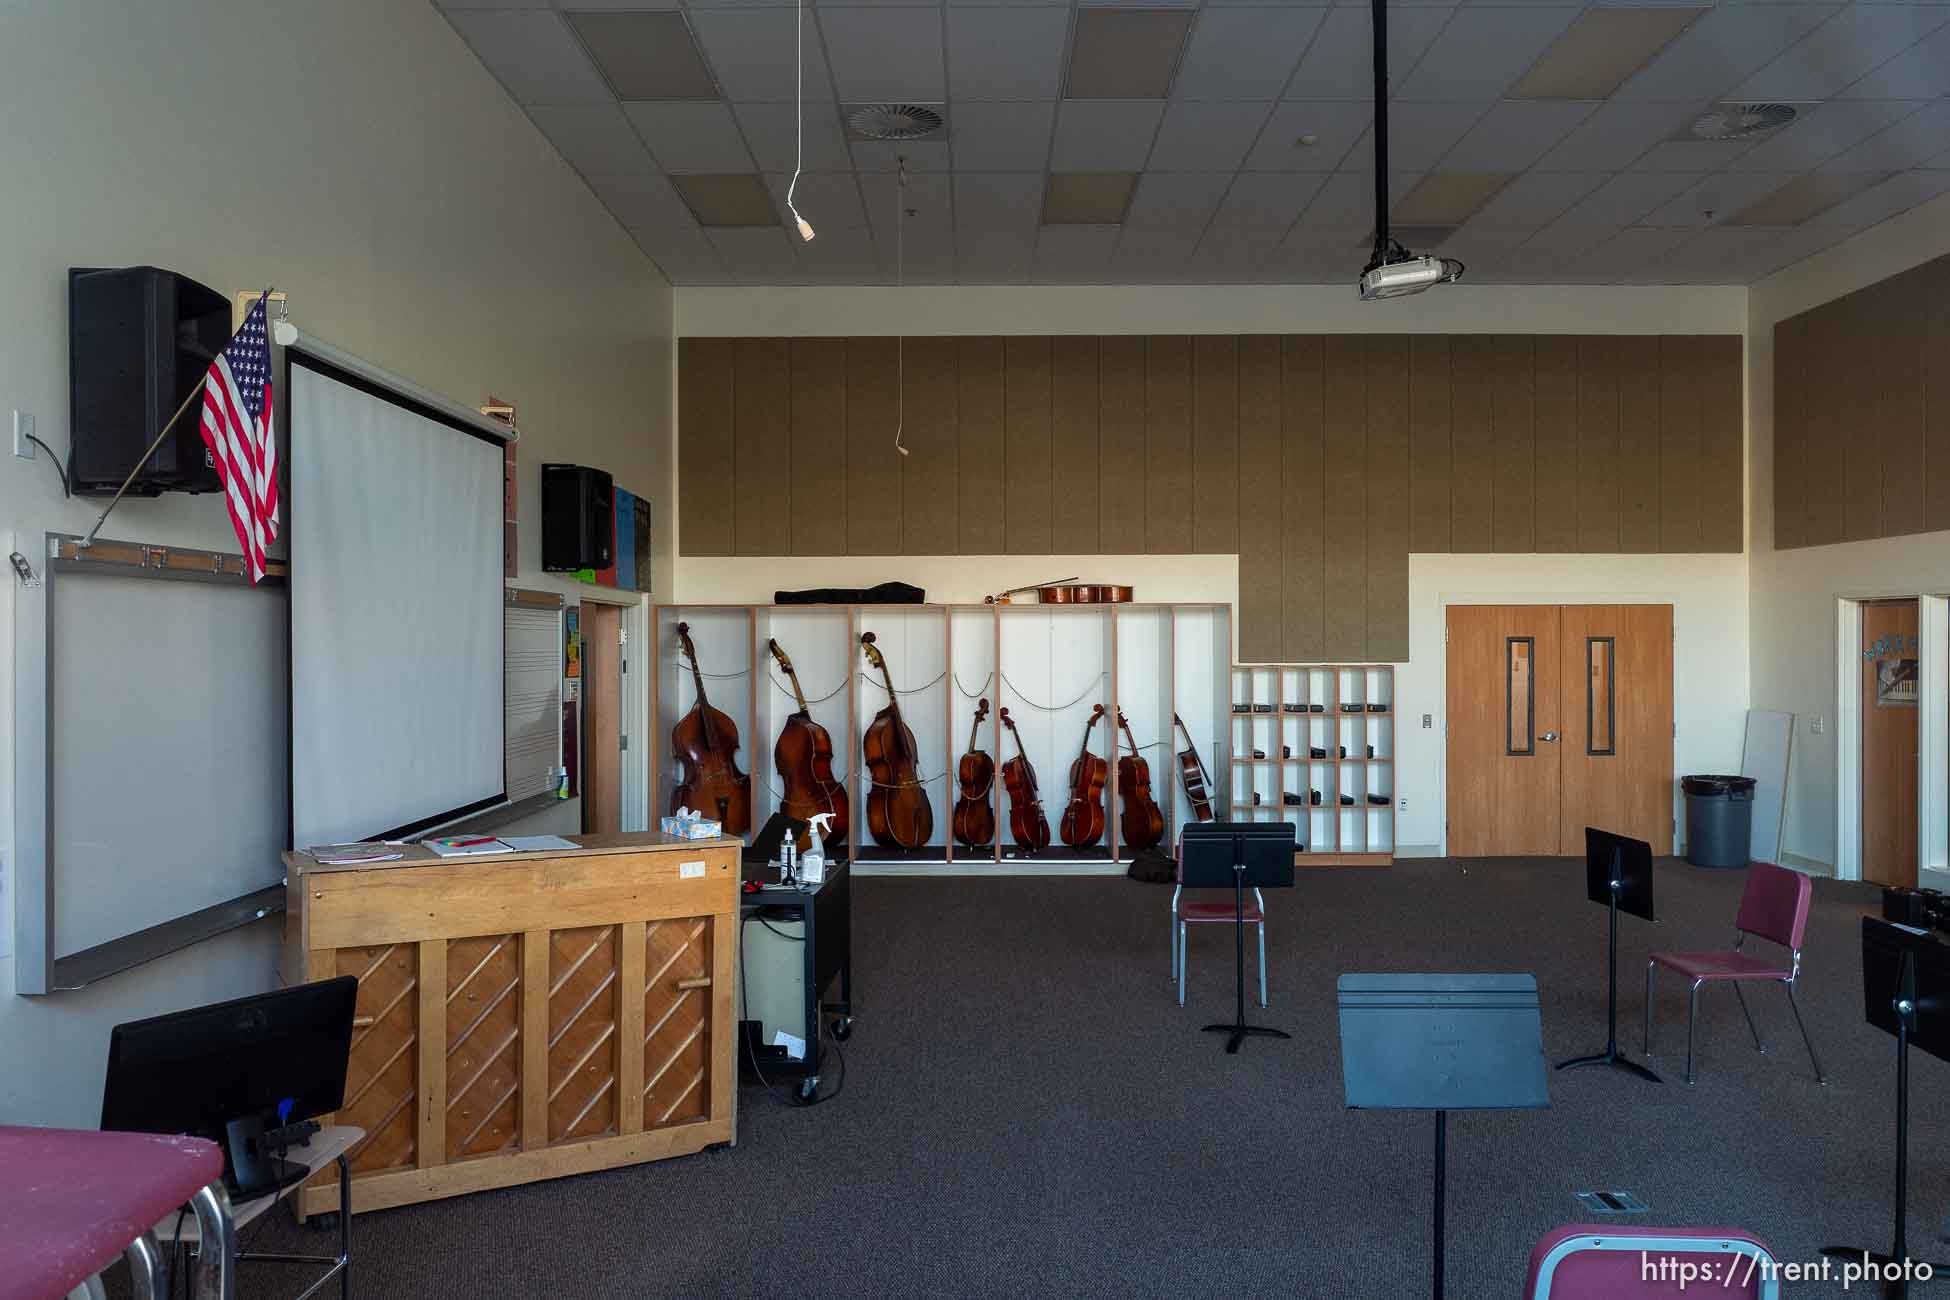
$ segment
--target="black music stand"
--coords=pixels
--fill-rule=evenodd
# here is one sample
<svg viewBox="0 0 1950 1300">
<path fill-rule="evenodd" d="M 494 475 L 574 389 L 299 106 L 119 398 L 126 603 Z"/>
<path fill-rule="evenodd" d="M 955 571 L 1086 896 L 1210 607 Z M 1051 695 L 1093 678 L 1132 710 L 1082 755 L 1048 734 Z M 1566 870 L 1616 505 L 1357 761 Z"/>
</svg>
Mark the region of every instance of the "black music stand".
<svg viewBox="0 0 1950 1300">
<path fill-rule="evenodd" d="M 1433 1296 L 1440 1300 L 1444 1293 L 1446 1166 L 1446 1117 L 1450 1110 L 1542 1108 L 1550 1106 L 1535 976 L 1527 974 L 1448 975 L 1440 974 L 1343 974 L 1338 981 L 1345 1098 L 1348 1108 L 1433 1110 L 1435 1117 Z"/>
<path fill-rule="evenodd" d="M 1235 893 L 1236 1021 L 1203 1026 L 1203 1032 L 1227 1033 L 1226 1053 L 1236 1054 L 1247 1036 L 1290 1038 L 1289 1033 L 1246 1023 L 1246 1012 L 1243 902 L 1246 889 L 1293 887 L 1297 831 L 1290 822 L 1216 822 L 1185 825 L 1181 835 L 1180 884 L 1185 888 L 1233 888 Z"/>
<path fill-rule="evenodd" d="M 1647 1066 L 1627 1059 L 1619 1050 L 1616 1030 L 1618 975 L 1617 968 L 1618 916 L 1621 909 L 1649 921 L 1655 921 L 1653 898 L 1653 868 L 1651 847 L 1647 842 L 1587 827 L 1585 833 L 1587 849 L 1586 871 L 1588 900 L 1606 906 L 1609 914 L 1608 983 L 1608 1039 L 1603 1053 L 1568 1059 L 1555 1067 L 1561 1070 L 1590 1065 L 1608 1065 L 1654 1083 L 1662 1083 L 1662 1079 Z"/>
<path fill-rule="evenodd" d="M 1950 1060 L 1950 948 L 1931 935 L 1866 915 L 1862 919 L 1862 949 L 1866 1021 L 1895 1036 L 1897 1044 L 1895 1219 L 1893 1246 L 1888 1255 L 1864 1247 L 1834 1246 L 1821 1248 L 1824 1256 L 1863 1260 L 1880 1267 L 1896 1266 L 1898 1276 L 1884 1280 L 1883 1293 L 1886 1297 L 1907 1297 L 1908 1060 L 1911 1043 L 1940 1059 Z M 1939 1276 L 1950 1266 L 1940 1263 L 1930 1265 Z"/>
</svg>

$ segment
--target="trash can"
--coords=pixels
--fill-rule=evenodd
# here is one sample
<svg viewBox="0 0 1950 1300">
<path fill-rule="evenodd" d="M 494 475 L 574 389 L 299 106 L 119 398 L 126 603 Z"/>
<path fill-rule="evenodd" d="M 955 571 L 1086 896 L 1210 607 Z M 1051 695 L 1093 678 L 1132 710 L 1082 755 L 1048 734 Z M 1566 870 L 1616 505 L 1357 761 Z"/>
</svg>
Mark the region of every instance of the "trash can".
<svg viewBox="0 0 1950 1300">
<path fill-rule="evenodd" d="M 1685 776 L 1680 780 L 1686 803 L 1686 860 L 1694 866 L 1714 868 L 1744 868 L 1749 864 L 1755 779 L 1742 776 L 1700 774 Z"/>
</svg>

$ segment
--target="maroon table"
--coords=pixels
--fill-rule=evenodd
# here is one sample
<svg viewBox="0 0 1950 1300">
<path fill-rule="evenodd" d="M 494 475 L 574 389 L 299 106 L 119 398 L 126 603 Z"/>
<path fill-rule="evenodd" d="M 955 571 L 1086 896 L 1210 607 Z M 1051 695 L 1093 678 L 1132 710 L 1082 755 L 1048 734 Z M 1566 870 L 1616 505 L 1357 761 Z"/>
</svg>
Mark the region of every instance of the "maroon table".
<svg viewBox="0 0 1950 1300">
<path fill-rule="evenodd" d="M 157 1222 L 223 1176 L 223 1154 L 216 1144 L 199 1138 L 131 1133 L 0 1126 L 0 1258 L 8 1262 L 0 1277 L 0 1300 L 58 1300 L 123 1254 L 128 1254 L 138 1297 L 153 1295 L 160 1253 L 152 1231 Z"/>
</svg>

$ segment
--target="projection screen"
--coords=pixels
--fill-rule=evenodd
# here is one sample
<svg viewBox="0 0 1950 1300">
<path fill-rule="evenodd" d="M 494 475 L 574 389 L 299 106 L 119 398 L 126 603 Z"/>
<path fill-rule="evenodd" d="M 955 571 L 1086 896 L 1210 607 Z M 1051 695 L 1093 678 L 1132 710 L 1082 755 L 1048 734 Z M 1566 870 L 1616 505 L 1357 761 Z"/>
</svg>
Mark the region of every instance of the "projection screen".
<svg viewBox="0 0 1950 1300">
<path fill-rule="evenodd" d="M 462 410 L 399 391 L 317 354 L 291 347 L 284 456 L 289 466 L 285 513 L 289 545 L 292 835 L 295 846 L 410 835 L 504 801 L 501 513 L 504 442 Z"/>
</svg>

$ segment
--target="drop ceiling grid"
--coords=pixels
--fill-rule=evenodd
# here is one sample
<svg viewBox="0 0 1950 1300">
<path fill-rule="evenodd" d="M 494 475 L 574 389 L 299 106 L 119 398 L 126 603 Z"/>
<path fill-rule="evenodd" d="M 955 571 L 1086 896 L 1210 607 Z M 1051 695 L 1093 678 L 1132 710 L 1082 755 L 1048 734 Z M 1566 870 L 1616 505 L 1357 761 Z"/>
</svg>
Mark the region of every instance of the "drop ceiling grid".
<svg viewBox="0 0 1950 1300">
<path fill-rule="evenodd" d="M 790 171 L 792 5 L 736 0 L 434 0 L 481 61 L 675 283 L 876 283 L 896 278 L 888 223 L 869 206 L 899 147 L 850 145 L 840 108 L 854 98 L 835 60 L 833 36 L 881 21 L 916 33 L 917 64 L 938 66 L 904 88 L 938 85 L 950 124 L 944 140 L 909 148 L 941 183 L 907 231 L 909 278 L 965 283 L 1215 279 L 1274 281 L 1351 278 L 1365 252 L 1349 201 L 1371 183 L 1371 108 L 1356 84 L 1367 79 L 1366 6 L 1218 0 L 1130 0 L 1123 8 L 1174 8 L 1190 15 L 1163 101 L 1062 100 L 1080 12 L 1102 0 L 826 1 L 805 6 L 806 112 L 820 142 L 808 162 L 845 168 L 816 172 L 825 215 L 801 205 L 826 242 L 699 227 L 668 182 L 671 171 L 754 171 L 781 200 Z M 1950 76 L 1932 55 L 1950 52 L 1950 4 L 1698 2 L 1703 12 L 1602 102 L 1502 98 L 1589 4 L 1490 0 L 1396 0 L 1391 13 L 1396 155 L 1414 165 L 1390 184 L 1397 201 L 1421 174 L 1488 170 L 1541 198 L 1525 203 L 1486 202 L 1452 239 L 1458 252 L 1480 250 L 1485 280 L 1573 274 L 1558 250 L 1598 239 L 1588 254 L 1617 280 L 1748 278 L 1738 267 L 1769 267 L 1788 249 L 1807 251 L 1950 187 L 1950 149 L 1930 137 L 1950 119 Z M 721 96 L 717 101 L 620 101 L 569 12 L 631 9 L 680 12 Z M 1735 95 L 1787 99 L 1803 84 L 1821 91 L 1796 124 L 1739 150 L 1671 143 L 1672 127 Z M 1040 224 L 1041 193 L 1052 170 L 1136 170 L 1126 221 L 1073 234 Z M 1779 186 L 1816 170 L 1888 174 L 1795 227 L 1730 227 L 1725 218 Z M 1665 183 L 1675 192 L 1628 222 L 1573 230 L 1583 197 L 1558 205 L 1567 172 L 1602 172 L 1585 195 L 1628 177 L 1641 181 L 1671 167 L 1690 173 Z M 1063 119 L 1114 121 L 1124 109 L 1150 111 L 1121 166 L 1097 165 Z M 1044 130 L 1032 232 L 1023 229 L 1027 169 L 996 176 L 1007 201 L 976 201 L 989 165 L 1007 164 Z M 992 114 L 985 148 L 958 155 L 957 112 L 973 104 L 1031 111 Z M 1060 31 L 1062 48 L 1021 75 L 1007 70 L 1007 43 L 1027 31 L 1039 50 Z M 1323 153 L 1303 163 L 1292 156 L 1318 120 Z M 1270 205 L 1286 180 L 1297 197 L 1283 225 Z M 1305 34 L 1278 57 L 1265 52 L 1272 33 Z M 849 185 L 858 201 L 832 214 L 833 185 Z M 1163 223 L 1144 219 L 1167 193 L 1176 205 Z M 756 38 L 760 14 L 776 18 L 785 34 Z M 1223 71 L 1232 59 L 1246 84 L 1230 97 Z M 783 69 L 780 93 L 762 97 L 765 75 Z M 1039 99 L 1054 66 L 1059 99 Z M 1278 63 L 1288 68 L 1275 97 L 1266 99 Z M 1650 229 L 1681 231 L 1673 237 L 1624 237 Z M 1664 248 L 1635 266 L 1628 253 Z M 958 85 L 958 63 L 978 84 Z"/>
</svg>

